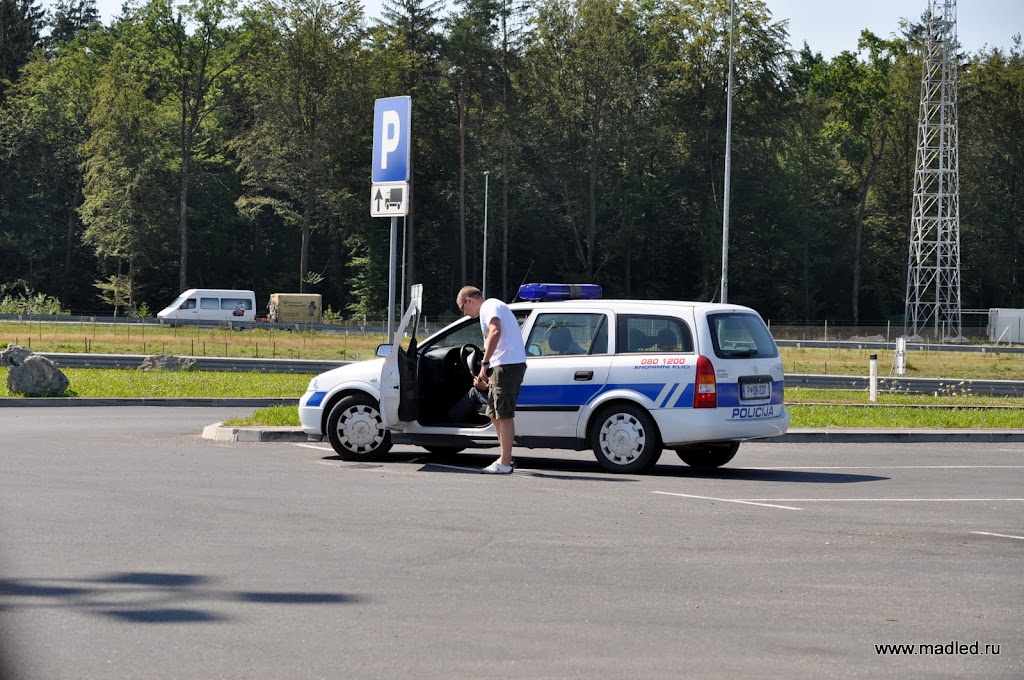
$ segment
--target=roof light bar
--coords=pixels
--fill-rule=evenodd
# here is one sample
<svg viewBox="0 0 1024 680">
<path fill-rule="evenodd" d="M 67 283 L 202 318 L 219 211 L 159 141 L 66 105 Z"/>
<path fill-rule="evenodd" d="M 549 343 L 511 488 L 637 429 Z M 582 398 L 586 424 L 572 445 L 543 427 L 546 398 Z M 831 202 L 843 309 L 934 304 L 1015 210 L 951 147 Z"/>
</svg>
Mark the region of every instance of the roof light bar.
<svg viewBox="0 0 1024 680">
<path fill-rule="evenodd" d="M 518 296 L 524 300 L 537 301 L 549 301 L 579 299 L 601 299 L 603 290 L 599 284 L 529 283 L 520 286 Z"/>
</svg>

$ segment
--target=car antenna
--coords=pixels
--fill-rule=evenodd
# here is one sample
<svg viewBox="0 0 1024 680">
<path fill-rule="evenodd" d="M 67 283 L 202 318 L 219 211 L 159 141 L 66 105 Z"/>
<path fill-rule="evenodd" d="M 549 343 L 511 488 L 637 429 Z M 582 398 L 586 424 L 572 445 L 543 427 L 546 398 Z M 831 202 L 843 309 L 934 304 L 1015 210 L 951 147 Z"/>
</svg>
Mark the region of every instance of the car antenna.
<svg viewBox="0 0 1024 680">
<path fill-rule="evenodd" d="M 534 263 L 532 259 L 530 264 L 525 275 L 516 291 L 516 295 L 514 297 L 512 301 L 514 302 L 519 296 L 519 290 L 525 282 L 529 276 L 531 270 Z"/>
</svg>

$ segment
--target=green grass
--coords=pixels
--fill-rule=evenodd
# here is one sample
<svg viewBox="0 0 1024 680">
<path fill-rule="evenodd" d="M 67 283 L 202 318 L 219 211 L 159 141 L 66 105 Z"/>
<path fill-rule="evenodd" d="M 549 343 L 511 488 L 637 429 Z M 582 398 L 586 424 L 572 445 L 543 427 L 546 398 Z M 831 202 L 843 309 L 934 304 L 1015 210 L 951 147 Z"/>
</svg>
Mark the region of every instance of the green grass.
<svg viewBox="0 0 1024 680">
<path fill-rule="evenodd" d="M 252 415 L 229 418 L 224 421 L 224 426 L 235 427 L 251 426 L 280 427 L 299 426 L 300 424 L 296 407 L 290 406 L 273 406 L 265 408 L 257 409 Z"/>
<path fill-rule="evenodd" d="M 993 397 L 971 394 L 942 395 L 922 394 L 911 394 L 879 391 L 877 405 L 882 406 L 906 406 L 910 405 L 927 406 L 1009 407 L 1024 408 L 1024 398 L 1014 397 Z M 870 404 L 868 390 L 823 389 L 802 387 L 786 387 L 785 392 L 785 400 L 787 404 Z"/>
<path fill-rule="evenodd" d="M 204 398 L 298 398 L 303 394 L 312 376 L 307 374 L 197 371 L 145 371 L 125 369 L 64 369 L 64 374 L 69 378 L 69 387 L 64 396 L 90 398 L 130 398 L 153 397 Z M 3 396 L 18 397 L 6 390 L 7 368 L 0 368 L 0 380 L 4 381 Z"/>
<path fill-rule="evenodd" d="M 791 428 L 827 428 L 834 427 L 857 428 L 932 429 L 953 429 L 1024 428 L 1024 411 L 1017 409 L 935 409 L 900 406 L 847 407 L 826 405 L 805 405 L 796 404 L 787 406 L 791 415 Z"/>
</svg>

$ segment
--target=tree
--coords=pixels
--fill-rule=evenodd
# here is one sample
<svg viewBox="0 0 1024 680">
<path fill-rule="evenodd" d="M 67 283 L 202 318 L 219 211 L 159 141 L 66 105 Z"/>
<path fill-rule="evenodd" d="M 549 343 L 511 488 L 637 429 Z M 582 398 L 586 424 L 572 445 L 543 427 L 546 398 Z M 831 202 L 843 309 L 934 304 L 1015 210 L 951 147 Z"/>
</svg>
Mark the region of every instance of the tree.
<svg viewBox="0 0 1024 680">
<path fill-rule="evenodd" d="M 526 54 L 531 67 L 527 79 L 536 134 L 534 141 L 536 148 L 534 158 L 548 160 L 541 181 L 553 188 L 553 203 L 559 207 L 572 259 L 563 266 L 585 280 L 592 280 L 602 264 L 598 249 L 598 221 L 609 197 L 609 168 L 620 166 L 631 145 L 616 143 L 621 133 L 637 129 L 649 84 L 634 5 L 616 0 L 551 0 L 538 7 L 537 32 Z"/>
<path fill-rule="evenodd" d="M 190 0 L 187 4 L 175 6 L 172 0 L 152 0 L 146 9 L 146 20 L 156 41 L 158 68 L 169 97 L 176 107 L 178 120 L 179 190 L 178 195 L 179 289 L 187 289 L 189 244 L 189 195 L 197 153 L 214 152 L 203 147 L 204 130 L 223 103 L 221 87 L 239 61 L 240 53 L 237 32 L 232 23 L 235 17 L 235 0 Z"/>
<path fill-rule="evenodd" d="M 858 43 L 859 49 L 866 52 L 865 59 L 850 51 L 843 51 L 817 73 L 815 81 L 820 93 L 828 99 L 831 112 L 824 133 L 829 141 L 834 144 L 845 167 L 852 176 L 855 196 L 852 271 L 851 309 L 854 323 L 858 323 L 860 311 L 861 264 L 862 246 L 870 192 L 874 186 L 878 169 L 885 156 L 891 132 L 894 107 L 890 78 L 898 61 L 906 52 L 906 44 L 898 40 L 883 40 L 864 30 Z"/>
<path fill-rule="evenodd" d="M 23 257 L 48 257 L 49 286 L 65 300 L 70 300 L 74 283 L 73 264 L 80 242 L 81 223 L 77 210 L 81 204 L 83 183 L 81 146 L 89 136 L 88 118 L 93 106 L 94 90 L 98 75 L 98 61 L 85 42 L 74 41 L 67 44 L 49 60 L 40 55 L 23 69 L 23 77 L 12 91 L 8 109 L 11 127 L 3 126 L 7 132 L 17 131 L 11 139 L 9 159 L 19 167 L 13 175 L 21 186 L 17 189 L 25 208 L 21 216 L 35 215 L 32 231 L 48 235 L 46 248 L 40 245 L 24 253 Z"/>
<path fill-rule="evenodd" d="M 49 22 L 50 32 L 46 39 L 46 44 L 51 50 L 55 50 L 70 42 L 82 32 L 99 27 L 100 16 L 95 0 L 58 0 L 54 4 L 53 15 Z"/>
<path fill-rule="evenodd" d="M 44 12 L 34 0 L 0 0 L 0 105 L 4 100 L 5 92 L 18 78 L 19 71 L 29 60 L 31 52 L 39 43 L 41 30 L 44 20 Z"/>
<path fill-rule="evenodd" d="M 961 220 L 965 299 L 970 299 L 972 307 L 1019 307 L 1024 305 L 1024 143 L 1019 132 L 1024 128 L 1024 50 L 1018 35 L 1010 50 L 988 49 L 973 56 L 961 70 L 960 121 Z"/>
<path fill-rule="evenodd" d="M 300 229 L 301 243 L 297 285 L 304 293 L 310 271 L 309 262 L 310 241 L 313 230 L 330 222 L 352 196 L 342 176 L 339 156 L 357 146 L 355 103 L 365 98 L 361 77 L 361 8 L 355 0 L 331 6 L 315 0 L 288 0 L 282 3 L 267 2 L 247 18 L 254 46 L 245 65 L 254 95 L 254 120 L 251 128 L 236 140 L 233 146 L 239 157 L 246 193 L 236 202 L 241 213 L 255 221 L 266 210 L 283 223 Z"/>
</svg>

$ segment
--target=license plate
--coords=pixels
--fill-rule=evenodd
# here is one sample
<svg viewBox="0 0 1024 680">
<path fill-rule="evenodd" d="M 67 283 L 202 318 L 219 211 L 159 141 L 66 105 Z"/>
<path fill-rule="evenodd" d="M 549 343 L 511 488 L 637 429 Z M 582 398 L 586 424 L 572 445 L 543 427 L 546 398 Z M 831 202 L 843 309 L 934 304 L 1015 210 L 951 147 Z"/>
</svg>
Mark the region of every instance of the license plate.
<svg viewBox="0 0 1024 680">
<path fill-rule="evenodd" d="M 746 400 L 757 400 L 770 399 L 772 382 L 752 382 L 750 383 L 743 383 L 740 385 L 741 391 L 741 399 Z"/>
</svg>

